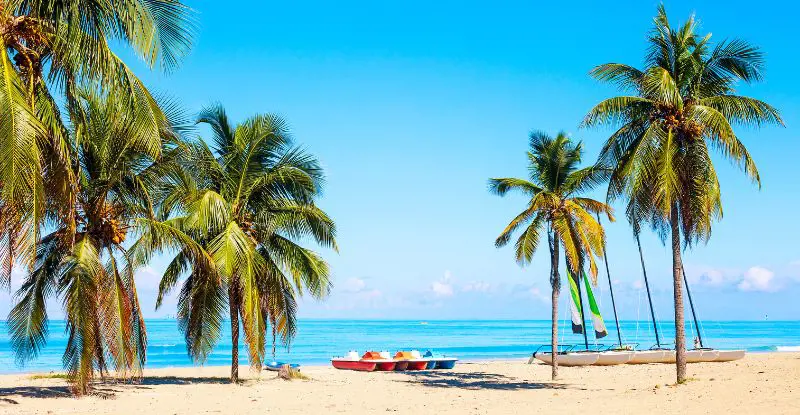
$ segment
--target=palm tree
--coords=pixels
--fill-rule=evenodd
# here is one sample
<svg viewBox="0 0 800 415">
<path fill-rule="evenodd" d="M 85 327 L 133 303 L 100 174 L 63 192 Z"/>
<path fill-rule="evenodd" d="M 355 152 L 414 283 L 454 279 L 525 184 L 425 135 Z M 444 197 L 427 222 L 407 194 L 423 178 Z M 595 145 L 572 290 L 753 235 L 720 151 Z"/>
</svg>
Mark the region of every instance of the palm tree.
<svg viewBox="0 0 800 415">
<path fill-rule="evenodd" d="M 712 46 L 710 34 L 703 36 L 697 33 L 697 24 L 693 17 L 676 29 L 670 25 L 664 7 L 660 6 L 655 19 L 643 70 L 619 63 L 604 64 L 593 69 L 590 74 L 599 80 L 616 84 L 622 89 L 632 91 L 633 95 L 613 97 L 598 104 L 584 117 L 583 126 L 610 124 L 617 128 L 604 145 L 597 163 L 612 167 L 608 192 L 608 202 L 622 196 L 628 200 L 627 214 L 636 227 L 639 222 L 649 222 L 664 240 L 670 235 L 673 258 L 672 272 L 674 288 L 677 365 L 677 380 L 680 384 L 686 380 L 685 339 L 682 290 L 681 234 L 686 248 L 701 240 L 708 241 L 713 220 L 722 216 L 719 181 L 708 148 L 712 146 L 741 169 L 760 187 L 760 179 L 756 165 L 734 131 L 732 125 L 783 124 L 778 111 L 765 102 L 736 94 L 735 86 L 738 81 L 750 83 L 761 79 L 764 61 L 760 49 L 736 38 Z"/>
<path fill-rule="evenodd" d="M 161 221 L 149 223 L 149 229 L 132 250 L 143 256 L 140 260 L 161 249 L 166 240 L 174 240 L 174 246 L 182 246 L 167 267 L 161 281 L 157 303 L 185 276 L 178 303 L 179 325 L 185 336 L 189 353 L 196 361 L 203 362 L 218 340 L 226 309 L 229 313 L 232 337 L 231 382 L 238 382 L 238 349 L 240 318 L 251 367 L 260 371 L 264 357 L 268 324 L 288 343 L 296 332 L 296 297 L 306 291 L 316 298 L 326 297 L 330 289 L 328 265 L 319 255 L 298 244 L 302 240 L 312 240 L 324 247 L 336 248 L 334 222 L 313 202 L 320 194 L 323 182 L 323 172 L 316 159 L 291 143 L 286 122 L 274 115 L 257 115 L 232 128 L 222 107 L 216 106 L 203 111 L 197 120 L 213 130 L 212 147 L 201 141 L 186 144 L 180 166 L 166 175 L 156 197 L 159 202 Z"/>
<path fill-rule="evenodd" d="M 65 109 L 70 119 L 81 112 L 78 107 L 83 104 L 79 92 L 87 87 L 101 90 L 104 94 L 122 96 L 130 113 L 125 120 L 155 137 L 165 119 L 155 100 L 140 81 L 110 47 L 112 43 L 128 45 L 150 68 L 172 69 L 189 50 L 194 26 L 190 10 L 175 0 L 127 0 L 113 1 L 91 0 L 0 0 L 0 158 L 0 235 L 4 248 L 0 254 L 0 283 L 8 284 L 12 267 L 16 262 L 32 269 L 36 258 L 41 228 L 50 216 L 66 224 L 65 232 L 71 240 L 77 227 L 71 208 L 76 202 L 78 185 L 74 167 L 79 161 L 69 140 L 68 129 L 63 120 Z"/>
<path fill-rule="evenodd" d="M 524 228 L 515 245 L 517 261 L 522 267 L 530 263 L 537 248 L 543 232 L 547 232 L 551 258 L 551 268 L 550 281 L 552 289 L 552 331 L 551 344 L 553 352 L 552 367 L 552 379 L 556 379 L 558 374 L 557 356 L 558 344 L 558 299 L 560 290 L 559 263 L 560 250 L 563 246 L 569 273 L 578 280 L 583 273 L 584 265 L 588 262 L 592 278 L 596 284 L 597 269 L 594 257 L 601 258 L 605 240 L 604 230 L 593 214 L 605 213 L 613 221 L 611 210 L 606 204 L 579 195 L 604 180 L 606 170 L 598 167 L 578 168 L 582 154 L 582 143 L 574 144 L 563 131 L 553 138 L 542 132 L 532 132 L 530 136 L 530 149 L 527 154 L 529 162 L 529 179 L 507 178 L 494 178 L 489 181 L 489 191 L 502 196 L 513 190 L 518 191 L 531 198 L 525 210 L 514 218 L 494 242 L 499 249 L 507 244 L 516 230 Z"/>
<path fill-rule="evenodd" d="M 23 363 L 36 357 L 45 344 L 48 331 L 48 318 L 45 301 L 51 297 L 60 297 L 64 307 L 68 340 L 63 360 L 73 392 L 79 395 L 87 393 L 97 370 L 102 378 L 111 368 L 122 378 L 139 377 L 146 358 L 146 334 L 133 276 L 135 270 L 123 245 L 134 230 L 136 218 L 154 216 L 148 189 L 154 173 L 159 167 L 162 146 L 176 137 L 168 124 L 160 126 L 160 134 L 151 135 L 151 131 L 136 129 L 125 98 L 101 94 L 94 90 L 79 90 L 71 112 L 72 127 L 66 136 L 74 156 L 71 174 L 77 178 L 74 205 L 66 207 L 74 217 L 74 221 L 55 221 L 46 229 L 48 233 L 38 241 L 33 268 L 17 293 L 19 300 L 10 313 L 8 319 L 12 341 L 18 362 Z"/>
</svg>

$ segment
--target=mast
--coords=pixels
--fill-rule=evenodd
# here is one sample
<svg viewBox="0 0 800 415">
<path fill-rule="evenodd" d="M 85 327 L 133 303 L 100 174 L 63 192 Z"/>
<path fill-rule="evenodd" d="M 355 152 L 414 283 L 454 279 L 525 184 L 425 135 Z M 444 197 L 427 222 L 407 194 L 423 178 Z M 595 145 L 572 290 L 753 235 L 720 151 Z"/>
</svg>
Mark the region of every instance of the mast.
<svg viewBox="0 0 800 415">
<path fill-rule="evenodd" d="M 634 234 L 636 239 L 640 257 L 647 295 L 650 308 L 651 317 L 654 329 L 657 345 L 659 348 L 661 347 L 660 338 L 656 321 L 654 311 L 646 270 L 638 231 L 634 228 Z"/>
<path fill-rule="evenodd" d="M 621 349 L 623 345 L 621 337 L 621 333 L 615 301 L 613 290 L 612 282 L 610 276 L 607 253 L 605 243 L 603 249 L 604 260 L 609 286 L 610 293 L 615 320 L 618 337 L 619 345 Z M 598 211 L 597 216 L 598 223 L 600 223 L 600 216 Z"/>
<path fill-rule="evenodd" d="M 582 327 L 585 343 L 585 349 L 588 350 L 588 342 L 587 327 L 584 313 L 583 298 L 582 292 L 581 288 L 580 275 L 575 275 L 575 281 L 577 286 L 579 301 L 581 319 Z"/>
<path fill-rule="evenodd" d="M 697 334 L 701 348 L 703 348 L 703 342 L 702 337 L 698 323 L 698 319 L 697 318 L 693 301 L 688 283 L 688 280 L 685 273 L 685 270 L 682 266 L 682 270 L 684 282 L 688 296 L 694 324 Z"/>
</svg>

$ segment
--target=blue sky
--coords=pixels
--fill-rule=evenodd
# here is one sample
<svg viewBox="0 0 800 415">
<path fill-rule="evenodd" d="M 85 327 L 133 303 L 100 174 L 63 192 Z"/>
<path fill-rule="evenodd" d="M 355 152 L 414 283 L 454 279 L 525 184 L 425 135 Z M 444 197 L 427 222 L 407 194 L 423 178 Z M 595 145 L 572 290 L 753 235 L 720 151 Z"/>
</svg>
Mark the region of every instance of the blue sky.
<svg viewBox="0 0 800 415">
<path fill-rule="evenodd" d="M 278 112 L 290 122 L 295 138 L 323 161 L 329 179 L 321 204 L 338 223 L 341 253 L 324 252 L 332 267 L 336 287 L 326 303 L 304 300 L 299 313 L 304 317 L 353 318 L 549 318 L 548 251 L 544 248 L 524 270 L 515 264 L 511 248 L 497 250 L 492 242 L 505 225 L 526 204 L 523 197 L 497 198 L 486 191 L 487 177 L 525 176 L 527 133 L 534 128 L 554 133 L 563 129 L 586 144 L 585 162 L 592 162 L 608 130 L 578 130 L 578 123 L 593 104 L 618 92 L 610 86 L 598 84 L 586 75 L 593 66 L 611 61 L 640 65 L 657 2 L 491 2 L 355 2 L 282 2 L 242 1 L 233 7 L 227 2 L 189 1 L 198 12 L 199 30 L 195 48 L 179 69 L 169 76 L 149 72 L 134 62 L 137 73 L 155 90 L 170 93 L 194 111 L 213 102 L 223 103 L 235 121 L 260 112 Z M 738 129 L 761 171 L 764 186 L 759 191 L 741 174 L 718 158 L 726 217 L 716 225 L 710 244 L 686 251 L 685 262 L 702 319 L 798 319 L 800 313 L 794 303 L 800 292 L 800 254 L 796 240 L 800 226 L 791 213 L 800 200 L 797 164 L 800 84 L 794 79 L 799 58 L 794 45 L 797 4 L 765 1 L 755 7 L 730 1 L 678 2 L 666 2 L 672 21 L 683 21 L 693 10 L 716 40 L 739 36 L 761 47 L 767 56 L 766 82 L 741 88 L 741 92 L 767 101 L 781 109 L 787 128 Z M 624 220 L 607 227 L 610 266 L 622 318 L 635 318 L 646 313 L 635 243 Z M 671 317 L 670 253 L 652 234 L 644 235 L 643 244 L 659 317 Z M 140 295 L 148 316 L 175 314 L 174 300 L 156 313 L 152 308 L 162 257 L 139 274 Z M 600 290 L 604 314 L 611 319 L 607 281 L 603 271 Z M 0 293 L 0 314 L 6 315 L 10 296 Z"/>
</svg>

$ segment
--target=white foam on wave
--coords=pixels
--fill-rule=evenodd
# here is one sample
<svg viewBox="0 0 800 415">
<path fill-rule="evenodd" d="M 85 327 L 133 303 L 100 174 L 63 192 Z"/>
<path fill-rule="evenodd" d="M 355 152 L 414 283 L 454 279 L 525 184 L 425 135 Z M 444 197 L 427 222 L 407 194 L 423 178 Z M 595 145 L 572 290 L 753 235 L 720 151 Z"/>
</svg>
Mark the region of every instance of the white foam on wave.
<svg viewBox="0 0 800 415">
<path fill-rule="evenodd" d="M 780 352 L 800 352 L 800 346 L 778 346 L 777 345 L 776 350 Z"/>
</svg>

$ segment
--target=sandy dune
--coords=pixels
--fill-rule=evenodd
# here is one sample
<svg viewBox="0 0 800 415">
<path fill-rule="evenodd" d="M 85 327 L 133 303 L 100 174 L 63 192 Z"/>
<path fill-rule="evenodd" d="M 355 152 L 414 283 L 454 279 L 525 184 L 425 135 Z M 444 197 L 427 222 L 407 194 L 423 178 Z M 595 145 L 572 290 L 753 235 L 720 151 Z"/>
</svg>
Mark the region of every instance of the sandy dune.
<svg viewBox="0 0 800 415">
<path fill-rule="evenodd" d="M 35 379 L 28 375 L 0 375 L 0 414 L 133 414 L 144 415 L 167 414 L 329 414 L 342 413 L 365 414 L 406 413 L 433 414 L 503 414 L 526 413 L 550 414 L 633 413 L 658 414 L 800 414 L 800 353 L 775 353 L 770 354 L 751 354 L 740 362 L 693 364 L 688 368 L 692 381 L 680 387 L 673 387 L 674 367 L 670 365 L 562 368 L 562 380 L 549 382 L 549 367 L 542 364 L 529 365 L 516 361 L 459 364 L 455 370 L 408 373 L 361 373 L 337 370 L 327 367 L 305 367 L 304 372 L 313 379 L 309 381 L 286 381 L 273 378 L 273 373 L 263 372 L 259 378 L 250 374 L 242 385 L 226 384 L 227 367 L 153 369 L 146 371 L 146 379 L 139 385 L 106 384 L 98 386 L 96 395 L 77 399 L 69 397 L 64 381 L 59 379 Z"/>
</svg>

